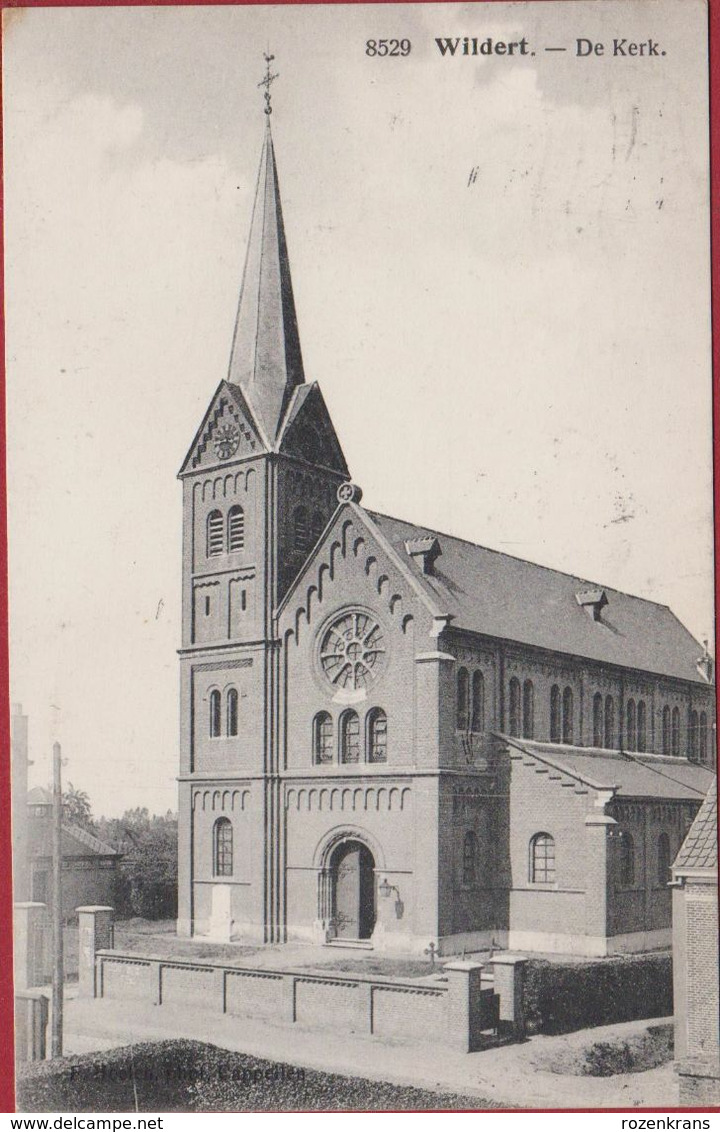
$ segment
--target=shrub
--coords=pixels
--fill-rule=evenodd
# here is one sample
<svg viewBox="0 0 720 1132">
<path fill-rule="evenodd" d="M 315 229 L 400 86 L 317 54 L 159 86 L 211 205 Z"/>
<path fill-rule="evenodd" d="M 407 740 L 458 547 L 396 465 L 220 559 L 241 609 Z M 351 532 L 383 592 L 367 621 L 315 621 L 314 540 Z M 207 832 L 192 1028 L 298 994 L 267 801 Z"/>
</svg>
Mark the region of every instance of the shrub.
<svg viewBox="0 0 720 1132">
<path fill-rule="evenodd" d="M 672 988 L 672 959 L 669 953 L 635 956 L 620 956 L 575 963 L 534 960 L 528 961 L 524 989 L 524 1004 L 528 1027 L 531 1032 L 561 1033 L 592 1026 L 670 1015 L 673 1011 Z"/>
</svg>

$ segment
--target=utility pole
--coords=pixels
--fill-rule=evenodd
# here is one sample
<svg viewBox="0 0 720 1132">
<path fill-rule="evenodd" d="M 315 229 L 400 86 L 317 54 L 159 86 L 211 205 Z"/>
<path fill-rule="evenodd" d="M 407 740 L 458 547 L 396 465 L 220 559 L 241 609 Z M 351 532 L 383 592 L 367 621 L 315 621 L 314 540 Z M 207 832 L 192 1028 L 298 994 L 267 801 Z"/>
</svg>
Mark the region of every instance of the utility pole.
<svg viewBox="0 0 720 1132">
<path fill-rule="evenodd" d="M 61 776 L 61 746 L 56 741 L 53 745 L 53 807 L 52 866 L 53 877 L 52 894 L 53 899 L 52 914 L 53 960 L 52 987 L 52 1012 L 51 1057 L 61 1057 L 63 1050 L 63 1005 L 64 983 L 62 895 L 62 799 Z"/>
</svg>

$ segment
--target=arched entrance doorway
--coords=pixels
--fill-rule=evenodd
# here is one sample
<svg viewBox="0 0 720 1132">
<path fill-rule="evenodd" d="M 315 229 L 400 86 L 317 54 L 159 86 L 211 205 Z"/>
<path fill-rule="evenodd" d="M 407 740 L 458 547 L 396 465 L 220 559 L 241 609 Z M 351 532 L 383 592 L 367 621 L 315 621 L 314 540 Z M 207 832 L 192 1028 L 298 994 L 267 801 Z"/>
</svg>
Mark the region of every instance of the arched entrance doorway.
<svg viewBox="0 0 720 1132">
<path fill-rule="evenodd" d="M 372 935 L 376 920 L 374 875 L 375 863 L 371 851 L 359 840 L 347 839 L 336 846 L 330 858 L 332 914 L 336 939 L 368 940 Z"/>
</svg>

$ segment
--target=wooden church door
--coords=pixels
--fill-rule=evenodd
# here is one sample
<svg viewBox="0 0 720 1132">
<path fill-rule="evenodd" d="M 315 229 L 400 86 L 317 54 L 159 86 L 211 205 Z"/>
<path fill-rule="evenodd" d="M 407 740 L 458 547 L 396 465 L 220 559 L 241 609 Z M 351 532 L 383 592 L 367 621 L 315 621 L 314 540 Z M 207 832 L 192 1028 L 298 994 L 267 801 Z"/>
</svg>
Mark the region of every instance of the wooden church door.
<svg viewBox="0 0 720 1132">
<path fill-rule="evenodd" d="M 334 916 L 337 938 L 354 939 L 369 939 L 375 926 L 374 862 L 372 855 L 364 845 L 351 841 L 343 844 L 336 851 L 334 866 Z"/>
</svg>

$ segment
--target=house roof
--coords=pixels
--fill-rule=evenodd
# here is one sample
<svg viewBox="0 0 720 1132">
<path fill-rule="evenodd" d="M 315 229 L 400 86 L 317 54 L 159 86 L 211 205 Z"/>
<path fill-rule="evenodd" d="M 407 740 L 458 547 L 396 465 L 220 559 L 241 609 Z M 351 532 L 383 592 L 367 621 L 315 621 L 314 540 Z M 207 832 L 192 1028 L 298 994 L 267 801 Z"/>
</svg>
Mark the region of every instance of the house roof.
<svg viewBox="0 0 720 1132">
<path fill-rule="evenodd" d="M 53 803 L 52 797 L 49 791 L 42 787 L 38 786 L 31 789 L 27 795 L 27 805 L 47 805 L 51 806 Z"/>
<path fill-rule="evenodd" d="M 94 855 L 108 857 L 117 857 L 121 855 L 111 846 L 74 823 L 63 821 L 61 825 L 62 839 L 62 857 Z M 42 820 L 35 832 L 34 856 L 42 856 L 50 852 L 51 826 L 50 821 Z M 53 806 L 52 794 L 46 789 L 38 786 L 31 789 L 27 795 L 27 804 L 33 806 Z"/>
<path fill-rule="evenodd" d="M 406 562 L 428 595 L 451 617 L 454 628 L 625 667 L 707 685 L 697 666 L 703 649 L 668 607 L 606 586 L 375 512 L 366 513 Z M 425 574 L 406 551 L 405 542 L 437 537 L 441 551 L 431 574 Z M 578 602 L 578 594 L 592 589 L 604 593 L 608 601 L 597 618 Z"/>
<path fill-rule="evenodd" d="M 678 872 L 701 869 L 717 870 L 718 853 L 717 832 L 717 787 L 714 781 L 709 788 L 703 803 L 693 822 L 681 847 L 673 867 Z"/>
<path fill-rule="evenodd" d="M 715 776 L 709 769 L 681 758 L 576 747 L 501 736 L 508 746 L 524 751 L 562 772 L 596 789 L 614 789 L 617 797 L 690 800 L 698 802 L 715 783 Z"/>
<path fill-rule="evenodd" d="M 95 854 L 105 856 L 117 856 L 119 855 L 113 847 L 78 826 L 63 823 L 62 828 L 63 834 L 77 842 L 83 847 L 85 851 L 89 850 Z"/>
</svg>

